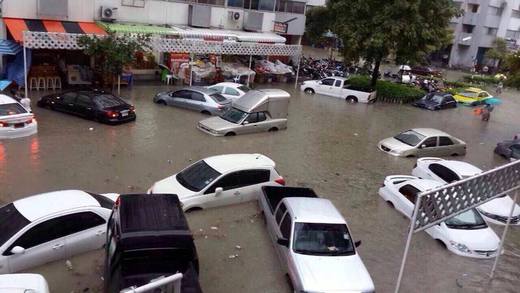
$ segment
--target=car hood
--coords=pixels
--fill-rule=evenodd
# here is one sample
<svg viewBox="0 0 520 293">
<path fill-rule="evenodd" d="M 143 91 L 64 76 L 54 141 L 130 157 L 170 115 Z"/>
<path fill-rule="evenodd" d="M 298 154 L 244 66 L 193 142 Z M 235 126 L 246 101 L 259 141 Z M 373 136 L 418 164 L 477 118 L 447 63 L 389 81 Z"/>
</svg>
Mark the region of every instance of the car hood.
<svg viewBox="0 0 520 293">
<path fill-rule="evenodd" d="M 504 217 L 508 217 L 510 213 L 511 208 L 513 201 L 510 196 L 500 197 L 492 200 L 477 207 L 484 212 Z M 520 215 L 520 206 L 516 203 L 513 213 L 513 217 Z"/>
<path fill-rule="evenodd" d="M 388 138 L 387 138 L 379 142 L 380 145 L 383 145 L 393 150 L 403 151 L 412 149 L 413 147 L 402 142 L 392 137 Z"/>
<path fill-rule="evenodd" d="M 447 228 L 448 239 L 465 245 L 471 250 L 497 250 L 499 245 L 499 238 L 491 228 L 488 227 L 483 229 L 468 230 L 462 229 L 455 229 Z"/>
<path fill-rule="evenodd" d="M 183 198 L 187 198 L 196 194 L 196 192 L 188 189 L 181 185 L 176 178 L 176 174 L 156 182 L 150 189 L 151 192 L 155 194 L 177 194 L 181 202 Z"/>
<path fill-rule="evenodd" d="M 221 117 L 215 116 L 217 117 L 213 117 L 202 120 L 198 123 L 200 124 L 207 128 L 218 131 L 228 129 L 235 128 L 240 126 L 240 124 L 235 124 L 221 118 Z"/>
<path fill-rule="evenodd" d="M 309 255 L 295 254 L 294 257 L 295 264 L 301 277 L 305 291 L 330 292 L 370 292 L 374 290 L 373 282 L 361 259 L 358 255 L 344 256 L 313 256 Z"/>
</svg>

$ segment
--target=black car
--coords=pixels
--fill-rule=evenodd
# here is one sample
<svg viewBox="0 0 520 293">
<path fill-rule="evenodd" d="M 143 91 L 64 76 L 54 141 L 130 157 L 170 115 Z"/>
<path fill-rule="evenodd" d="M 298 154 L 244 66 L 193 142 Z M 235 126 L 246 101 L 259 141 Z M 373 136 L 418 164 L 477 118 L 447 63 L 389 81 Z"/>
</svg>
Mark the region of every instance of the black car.
<svg viewBox="0 0 520 293">
<path fill-rule="evenodd" d="M 46 107 L 54 110 L 72 114 L 89 119 L 109 124 L 113 124 L 131 121 L 135 121 L 136 117 L 135 108 L 120 98 L 115 96 L 110 93 L 98 90 L 76 90 L 74 91 L 68 91 L 60 93 L 48 95 L 41 98 L 36 104 L 40 107 Z"/>
<path fill-rule="evenodd" d="M 450 108 L 457 108 L 457 103 L 451 94 L 438 92 L 432 92 L 434 93 L 429 93 L 419 100 L 413 103 L 412 105 L 417 107 L 426 109 L 431 110 L 438 110 Z"/>
<path fill-rule="evenodd" d="M 116 202 L 108 223 L 105 262 L 105 293 L 119 292 L 133 286 L 139 287 L 161 277 L 167 277 L 179 272 L 183 274 L 181 282 L 181 292 L 188 293 L 202 293 L 198 280 L 199 266 L 197 253 L 192 234 L 177 195 L 169 194 L 133 194 L 129 195 L 121 195 Z"/>
<path fill-rule="evenodd" d="M 518 140 L 508 140 L 498 143 L 494 151 L 497 154 L 502 156 L 507 159 L 520 159 L 520 139 L 516 139 Z"/>
<path fill-rule="evenodd" d="M 427 66 L 415 66 L 411 68 L 412 75 L 413 74 L 414 74 L 422 76 L 430 76 L 441 77 L 442 75 L 441 71 L 437 70 Z"/>
</svg>

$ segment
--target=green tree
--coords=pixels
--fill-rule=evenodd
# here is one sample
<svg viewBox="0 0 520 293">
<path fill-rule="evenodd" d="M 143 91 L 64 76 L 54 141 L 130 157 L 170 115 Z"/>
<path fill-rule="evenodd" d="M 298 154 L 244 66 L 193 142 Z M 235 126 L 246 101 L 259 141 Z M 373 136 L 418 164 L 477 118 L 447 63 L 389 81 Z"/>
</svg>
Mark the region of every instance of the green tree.
<svg viewBox="0 0 520 293">
<path fill-rule="evenodd" d="M 145 35 L 129 36 L 131 35 L 118 35 L 109 31 L 108 36 L 95 36 L 89 35 L 81 36 L 78 41 L 78 44 L 84 48 L 83 50 L 86 55 L 95 57 L 95 70 L 102 76 L 106 74 L 110 75 L 111 78 L 122 75 L 124 65 L 130 64 L 134 59 L 137 52 L 143 52 L 150 49 L 149 40 L 149 36 Z"/>
<path fill-rule="evenodd" d="M 327 32 L 329 27 L 330 27 L 331 23 L 330 19 L 328 19 L 328 9 L 325 7 L 313 7 L 306 12 L 306 22 L 305 33 L 308 38 L 315 44 L 324 43 L 326 40 L 323 33 Z"/>
<path fill-rule="evenodd" d="M 496 38 L 493 44 L 493 47 L 486 52 L 485 57 L 489 59 L 493 59 L 497 61 L 497 66 L 498 68 L 503 61 L 504 61 L 508 54 L 507 44 L 505 40 L 502 38 Z"/>
<path fill-rule="evenodd" d="M 329 29 L 343 40 L 344 45 L 342 53 L 346 61 L 356 62 L 362 59 L 367 62 L 374 65 L 374 69 L 371 82 L 374 87 L 376 83 L 381 61 L 390 54 L 394 55 L 397 63 L 404 63 L 421 61 L 428 53 L 446 46 L 452 39 L 451 31 L 448 25 L 451 18 L 460 14 L 459 10 L 455 7 L 452 0 L 328 0 L 326 15 L 321 16 L 322 24 L 316 23 L 311 25 L 314 34 L 318 34 L 320 26 L 324 32 Z"/>
</svg>

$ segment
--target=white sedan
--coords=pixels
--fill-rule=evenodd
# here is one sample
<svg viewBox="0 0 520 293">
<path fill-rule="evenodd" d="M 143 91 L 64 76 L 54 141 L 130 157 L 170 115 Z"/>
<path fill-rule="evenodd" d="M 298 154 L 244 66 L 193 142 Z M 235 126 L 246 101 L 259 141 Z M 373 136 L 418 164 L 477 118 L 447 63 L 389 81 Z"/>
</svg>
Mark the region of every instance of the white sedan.
<svg viewBox="0 0 520 293">
<path fill-rule="evenodd" d="M 0 139 L 9 138 L 15 138 L 29 136 L 37 133 L 37 122 L 33 114 L 14 99 L 6 95 L 0 94 Z"/>
<path fill-rule="evenodd" d="M 482 170 L 473 165 L 466 162 L 451 160 L 446 160 L 439 158 L 426 157 L 418 159 L 416 165 L 412 171 L 412 175 L 426 179 L 432 179 L 444 183 L 449 183 L 477 175 L 483 172 Z M 505 225 L 510 213 L 511 208 L 513 204 L 513 199 L 507 195 L 494 199 L 477 207 L 479 211 L 486 219 L 489 222 L 500 225 Z M 516 203 L 510 223 L 511 225 L 520 225 L 520 206 Z"/>
<path fill-rule="evenodd" d="M 439 241 L 450 251 L 458 255 L 476 258 L 491 258 L 495 256 L 498 250 L 500 240 L 493 230 L 489 228 L 486 222 L 475 209 L 471 209 L 432 227 L 425 230 L 431 237 Z M 421 192 L 435 188 L 443 185 L 443 183 L 433 180 L 421 179 L 413 176 L 399 175 L 385 177 L 384 184 L 379 190 L 379 194 L 383 199 L 391 204 L 397 210 L 409 218 L 412 216 L 417 195 Z"/>
<path fill-rule="evenodd" d="M 50 262 L 66 258 L 92 250 L 101 248 L 105 244 L 106 238 L 107 222 L 117 194 L 98 195 L 76 190 L 67 190 L 40 194 L 21 199 L 8 204 L 0 208 L 0 274 L 18 272 Z"/>
<path fill-rule="evenodd" d="M 208 88 L 213 90 L 220 94 L 226 98 L 231 100 L 233 101 L 245 95 L 250 89 L 250 88 L 242 84 L 230 82 L 223 82 L 216 84 L 208 87 Z"/>
<path fill-rule="evenodd" d="M 285 186 L 285 182 L 275 169 L 275 162 L 261 154 L 228 154 L 210 157 L 199 161 L 189 166 L 180 172 L 157 182 L 148 190 L 149 194 L 165 193 L 178 195 L 184 211 L 188 211 L 241 203 L 256 200 L 261 193 L 261 187 L 266 185 Z"/>
<path fill-rule="evenodd" d="M 44 277 L 40 275 L 36 274 L 5 274 L 0 276 L 0 292 L 9 293 L 14 293 L 18 292 L 27 293 L 49 293 L 48 285 Z"/>
</svg>

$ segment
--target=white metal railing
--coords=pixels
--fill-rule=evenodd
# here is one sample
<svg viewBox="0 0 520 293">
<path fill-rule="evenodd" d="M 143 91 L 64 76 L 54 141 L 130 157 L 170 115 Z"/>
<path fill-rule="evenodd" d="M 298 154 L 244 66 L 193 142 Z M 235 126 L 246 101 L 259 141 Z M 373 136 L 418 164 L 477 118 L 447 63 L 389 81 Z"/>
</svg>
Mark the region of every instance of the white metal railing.
<svg viewBox="0 0 520 293">
<path fill-rule="evenodd" d="M 120 291 L 120 293 L 137 293 L 154 292 L 159 288 L 161 293 L 181 293 L 181 283 L 183 275 L 182 273 L 178 273 L 167 277 L 164 277 L 153 280 L 149 283 L 139 287 L 133 287 Z"/>
</svg>

